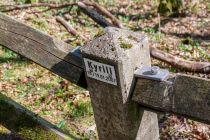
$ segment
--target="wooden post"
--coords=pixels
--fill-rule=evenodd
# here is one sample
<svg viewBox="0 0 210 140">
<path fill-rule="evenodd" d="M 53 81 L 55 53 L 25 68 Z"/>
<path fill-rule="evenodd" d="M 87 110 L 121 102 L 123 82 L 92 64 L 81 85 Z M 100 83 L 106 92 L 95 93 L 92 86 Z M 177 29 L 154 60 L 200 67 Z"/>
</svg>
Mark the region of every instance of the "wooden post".
<svg viewBox="0 0 210 140">
<path fill-rule="evenodd" d="M 131 84 L 133 80 L 134 71 L 137 67 L 144 66 L 150 66 L 150 57 L 147 37 L 143 35 L 133 32 L 125 30 L 112 27 L 108 27 L 105 32 L 101 32 L 98 37 L 88 43 L 81 49 L 84 60 L 85 65 L 86 77 L 88 85 L 88 89 L 90 92 L 91 100 L 92 104 L 99 137 L 102 140 L 149 140 L 154 140 L 159 139 L 158 122 L 156 114 L 145 110 L 139 107 L 139 105 L 134 102 L 130 99 L 131 95 L 130 94 Z"/>
</svg>

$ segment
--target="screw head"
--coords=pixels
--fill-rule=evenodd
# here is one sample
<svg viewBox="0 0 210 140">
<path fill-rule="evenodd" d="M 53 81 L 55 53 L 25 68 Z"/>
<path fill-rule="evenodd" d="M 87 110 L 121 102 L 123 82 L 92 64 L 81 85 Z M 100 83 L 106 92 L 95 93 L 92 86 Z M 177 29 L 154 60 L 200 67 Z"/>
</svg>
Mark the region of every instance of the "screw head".
<svg viewBox="0 0 210 140">
<path fill-rule="evenodd" d="M 158 74 L 158 73 L 160 69 L 158 66 L 152 66 L 151 69 L 151 74 L 154 75 Z"/>
</svg>

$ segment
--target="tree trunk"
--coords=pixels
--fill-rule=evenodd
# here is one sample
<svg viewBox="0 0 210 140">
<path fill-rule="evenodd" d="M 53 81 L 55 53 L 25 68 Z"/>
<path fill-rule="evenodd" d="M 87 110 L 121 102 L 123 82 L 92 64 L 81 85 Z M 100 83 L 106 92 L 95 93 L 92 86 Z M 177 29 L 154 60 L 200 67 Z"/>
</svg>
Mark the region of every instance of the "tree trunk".
<svg viewBox="0 0 210 140">
<path fill-rule="evenodd" d="M 183 5 L 183 0 L 160 0 L 159 7 L 158 6 L 158 11 L 161 15 L 168 16 L 177 16 L 181 14 L 182 13 Z"/>
</svg>

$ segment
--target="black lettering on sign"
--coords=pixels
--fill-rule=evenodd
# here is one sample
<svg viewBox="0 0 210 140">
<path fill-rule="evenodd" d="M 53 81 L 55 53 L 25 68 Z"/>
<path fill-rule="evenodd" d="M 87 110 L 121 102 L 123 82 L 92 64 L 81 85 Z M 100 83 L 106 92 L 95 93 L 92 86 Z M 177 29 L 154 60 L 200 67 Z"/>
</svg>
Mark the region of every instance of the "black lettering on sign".
<svg viewBox="0 0 210 140">
<path fill-rule="evenodd" d="M 92 66 L 92 62 L 88 61 L 87 60 L 88 66 L 88 67 L 92 69 L 93 67 Z"/>
<path fill-rule="evenodd" d="M 110 84 L 117 85 L 116 75 L 115 72 L 114 66 L 109 65 L 101 63 L 85 58 L 84 59 L 85 67 L 87 76 L 94 79 L 105 82 Z"/>
<path fill-rule="evenodd" d="M 94 71 L 97 72 L 97 70 L 98 66 L 96 65 L 94 65 Z"/>
</svg>

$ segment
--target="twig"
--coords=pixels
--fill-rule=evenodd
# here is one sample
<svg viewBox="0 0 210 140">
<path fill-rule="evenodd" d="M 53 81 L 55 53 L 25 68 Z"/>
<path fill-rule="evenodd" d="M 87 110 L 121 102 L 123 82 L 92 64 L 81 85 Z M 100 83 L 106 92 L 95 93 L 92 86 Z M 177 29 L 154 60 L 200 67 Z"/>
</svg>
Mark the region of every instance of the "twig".
<svg viewBox="0 0 210 140">
<path fill-rule="evenodd" d="M 161 28 L 160 30 L 161 26 L 160 14 L 158 12 L 158 23 L 159 21 L 158 26 L 158 32 L 159 38 L 160 40 Z"/>
<path fill-rule="evenodd" d="M 63 25 L 67 31 L 73 35 L 74 36 L 79 36 L 86 41 L 87 41 L 87 38 L 86 38 L 80 34 L 68 23 L 62 18 L 63 17 L 58 16 L 56 17 L 56 21 Z"/>
<path fill-rule="evenodd" d="M 48 7 L 50 9 L 55 9 L 62 8 L 70 6 L 77 5 L 77 3 L 67 3 L 61 4 L 47 3 L 36 3 L 32 4 L 28 4 L 20 5 L 15 5 L 9 6 L 10 8 L 3 10 L 1 11 L 3 12 L 7 12 L 15 10 L 19 10 L 24 9 L 35 7 Z"/>
<path fill-rule="evenodd" d="M 190 72 L 194 72 L 201 73 L 210 74 L 210 63 L 206 62 L 202 62 L 188 61 L 172 55 L 168 53 L 166 53 L 162 51 L 152 47 L 150 47 L 150 52 L 151 56 L 159 60 L 169 64 L 170 65 L 171 65 L 179 69 L 180 69 Z"/>
<path fill-rule="evenodd" d="M 47 12 L 47 11 L 51 10 L 51 8 L 47 8 L 47 9 L 41 11 L 37 11 L 27 12 L 29 14 L 35 14 Z"/>
</svg>

